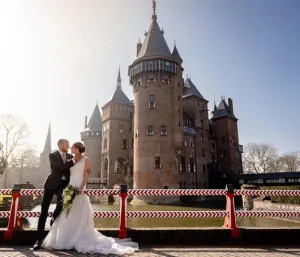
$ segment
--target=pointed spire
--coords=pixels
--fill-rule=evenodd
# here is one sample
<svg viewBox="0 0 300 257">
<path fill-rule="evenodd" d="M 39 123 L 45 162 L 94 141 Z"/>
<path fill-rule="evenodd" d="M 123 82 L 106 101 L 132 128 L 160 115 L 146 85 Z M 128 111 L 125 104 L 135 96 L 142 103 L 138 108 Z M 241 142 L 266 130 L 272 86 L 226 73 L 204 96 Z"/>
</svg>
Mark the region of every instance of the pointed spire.
<svg viewBox="0 0 300 257">
<path fill-rule="evenodd" d="M 87 125 L 87 128 L 94 132 L 98 132 L 102 131 L 102 117 L 99 108 L 98 103 L 97 103 L 92 114 L 90 119 Z"/>
<path fill-rule="evenodd" d="M 144 57 L 150 57 L 154 56 L 158 57 L 163 57 L 172 58 L 172 55 L 168 45 L 164 37 L 164 32 L 160 28 L 157 21 L 156 8 L 156 1 L 154 0 L 152 2 L 153 7 L 153 11 L 152 20 L 149 29 L 145 33 L 145 37 L 144 41 L 135 61 L 136 61 Z"/>
<path fill-rule="evenodd" d="M 156 10 L 156 1 L 154 0 L 152 0 L 152 6 L 153 12 L 152 19 L 155 20 L 157 19 Z"/>
<path fill-rule="evenodd" d="M 121 81 L 120 68 L 120 64 L 119 67 L 118 73 L 117 84 L 117 89 L 120 88 L 118 89 L 122 89 L 121 85 Z"/>
<path fill-rule="evenodd" d="M 51 152 L 51 119 L 50 121 L 48 131 L 45 144 L 43 152 L 45 154 L 50 154 Z"/>
</svg>

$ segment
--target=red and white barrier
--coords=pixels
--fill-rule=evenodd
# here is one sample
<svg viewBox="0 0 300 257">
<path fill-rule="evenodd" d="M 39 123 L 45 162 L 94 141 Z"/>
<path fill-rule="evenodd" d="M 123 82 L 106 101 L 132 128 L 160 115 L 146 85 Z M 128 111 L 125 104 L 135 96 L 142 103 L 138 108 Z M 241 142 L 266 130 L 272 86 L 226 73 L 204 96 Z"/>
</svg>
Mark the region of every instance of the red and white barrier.
<svg viewBox="0 0 300 257">
<path fill-rule="evenodd" d="M 296 211 L 238 211 L 234 214 L 236 214 L 236 217 L 257 217 L 270 218 L 274 218 L 278 217 L 283 218 L 291 218 L 300 217 L 300 212 Z"/>
<path fill-rule="evenodd" d="M 135 196 L 215 196 L 226 195 L 227 191 L 228 190 L 216 189 L 129 189 L 128 191 L 128 195 Z"/>
<path fill-rule="evenodd" d="M 253 217 L 274 218 L 278 217 L 285 218 L 289 218 L 300 217 L 300 212 L 292 211 L 248 211 L 250 212 L 241 211 L 235 212 L 234 196 L 261 196 L 300 196 L 300 190 L 233 190 L 232 185 L 223 190 L 219 189 L 131 189 L 127 190 L 127 185 L 121 185 L 121 189 L 92 189 L 86 190 L 86 194 L 91 196 L 120 195 L 120 211 L 97 211 L 93 212 L 94 218 L 120 218 L 119 238 L 127 238 L 127 233 L 126 222 L 127 218 L 225 218 L 224 227 L 231 229 L 231 233 L 232 237 L 239 237 L 239 230 L 236 224 L 236 217 Z M 133 196 L 217 196 L 222 195 L 226 196 L 226 211 L 127 211 L 126 199 L 128 195 Z M 20 196 L 43 195 L 44 189 L 12 189 L 0 189 L 0 195 L 12 195 L 12 200 L 11 211 L 0 211 L 0 218 L 9 218 L 9 224 L 4 236 L 6 240 L 12 239 L 13 231 L 18 227 L 22 228 L 22 222 L 21 218 L 36 218 L 40 216 L 40 212 L 24 211 L 20 211 Z M 53 213 L 49 213 L 50 218 Z"/>
<path fill-rule="evenodd" d="M 0 195 L 11 195 L 12 194 L 12 190 L 10 189 L 0 189 Z"/>
<path fill-rule="evenodd" d="M 127 213 L 127 217 L 130 218 L 223 218 L 229 214 L 225 211 L 128 211 Z"/>
<path fill-rule="evenodd" d="M 234 191 L 235 195 L 239 195 L 254 196 L 300 196 L 300 190 L 236 190 Z"/>
</svg>

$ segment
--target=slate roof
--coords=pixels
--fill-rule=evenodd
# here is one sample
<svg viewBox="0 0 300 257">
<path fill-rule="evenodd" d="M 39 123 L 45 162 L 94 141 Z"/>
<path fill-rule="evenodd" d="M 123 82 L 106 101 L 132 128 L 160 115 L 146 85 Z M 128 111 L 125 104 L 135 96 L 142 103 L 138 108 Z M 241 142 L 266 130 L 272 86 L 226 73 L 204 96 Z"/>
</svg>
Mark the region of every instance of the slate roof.
<svg viewBox="0 0 300 257">
<path fill-rule="evenodd" d="M 95 107 L 91 117 L 89 121 L 87 126 L 91 131 L 96 132 L 102 131 L 102 117 L 99 109 L 98 102 Z"/>
<path fill-rule="evenodd" d="M 152 21 L 148 30 L 149 31 L 145 33 L 145 38 L 136 60 L 137 60 L 144 57 L 155 56 L 160 56 L 164 57 L 173 58 L 172 54 L 166 41 L 163 34 L 164 34 L 163 30 L 161 30 L 157 21 L 157 19 L 156 15 L 152 15 Z"/>
<path fill-rule="evenodd" d="M 182 59 L 180 55 L 176 46 L 175 44 L 172 54 L 173 58 L 177 59 L 182 60 Z"/>
<path fill-rule="evenodd" d="M 184 81 L 183 94 L 183 98 L 189 97 L 191 96 L 195 96 L 204 100 L 207 101 L 201 94 L 198 90 L 197 88 L 191 80 L 190 78 L 186 78 L 185 83 Z"/>
<path fill-rule="evenodd" d="M 118 85 L 110 101 L 114 103 L 129 105 L 133 105 L 132 103 L 126 95 L 122 90 L 120 86 L 119 88 Z"/>
<path fill-rule="evenodd" d="M 236 120 L 238 120 L 237 119 L 227 103 L 226 103 L 225 99 L 221 99 L 220 104 L 219 102 L 218 108 L 215 104 L 214 109 L 214 114 L 212 118 L 213 119 L 219 118 L 221 117 L 225 117 L 227 116 L 232 118 Z"/>
</svg>

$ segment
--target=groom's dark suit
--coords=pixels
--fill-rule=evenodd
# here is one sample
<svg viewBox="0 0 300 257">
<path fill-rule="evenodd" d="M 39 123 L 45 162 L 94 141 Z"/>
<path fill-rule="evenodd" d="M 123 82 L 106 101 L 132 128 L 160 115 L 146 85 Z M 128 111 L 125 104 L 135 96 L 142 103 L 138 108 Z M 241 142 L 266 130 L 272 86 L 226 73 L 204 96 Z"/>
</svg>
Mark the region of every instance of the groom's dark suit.
<svg viewBox="0 0 300 257">
<path fill-rule="evenodd" d="M 53 216 L 52 221 L 54 221 L 60 213 L 62 209 L 62 197 L 63 189 L 68 185 L 70 178 L 70 168 L 75 165 L 73 160 L 69 160 L 74 157 L 70 154 L 66 153 L 66 158 L 65 163 L 60 152 L 57 151 L 50 154 L 49 156 L 51 171 L 50 175 L 47 178 L 44 185 L 44 190 L 43 199 L 41 205 L 41 212 L 38 223 L 38 244 L 40 244 L 44 236 L 44 232 L 46 220 L 48 215 L 49 207 L 51 203 L 53 196 L 56 195 L 57 199 L 57 203 L 55 211 L 53 212 Z"/>
</svg>

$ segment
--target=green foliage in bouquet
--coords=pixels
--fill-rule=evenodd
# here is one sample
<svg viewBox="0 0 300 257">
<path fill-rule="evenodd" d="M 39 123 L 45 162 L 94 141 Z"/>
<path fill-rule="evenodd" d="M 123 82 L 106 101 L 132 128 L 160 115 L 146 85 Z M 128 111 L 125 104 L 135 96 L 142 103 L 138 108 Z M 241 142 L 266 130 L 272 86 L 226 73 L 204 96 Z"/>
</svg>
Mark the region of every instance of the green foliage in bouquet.
<svg viewBox="0 0 300 257">
<path fill-rule="evenodd" d="M 63 210 L 67 211 L 66 212 L 66 215 L 67 217 L 72 207 L 72 204 L 74 199 L 78 193 L 78 190 L 80 190 L 76 187 L 70 185 L 66 187 L 63 192 Z"/>
</svg>

